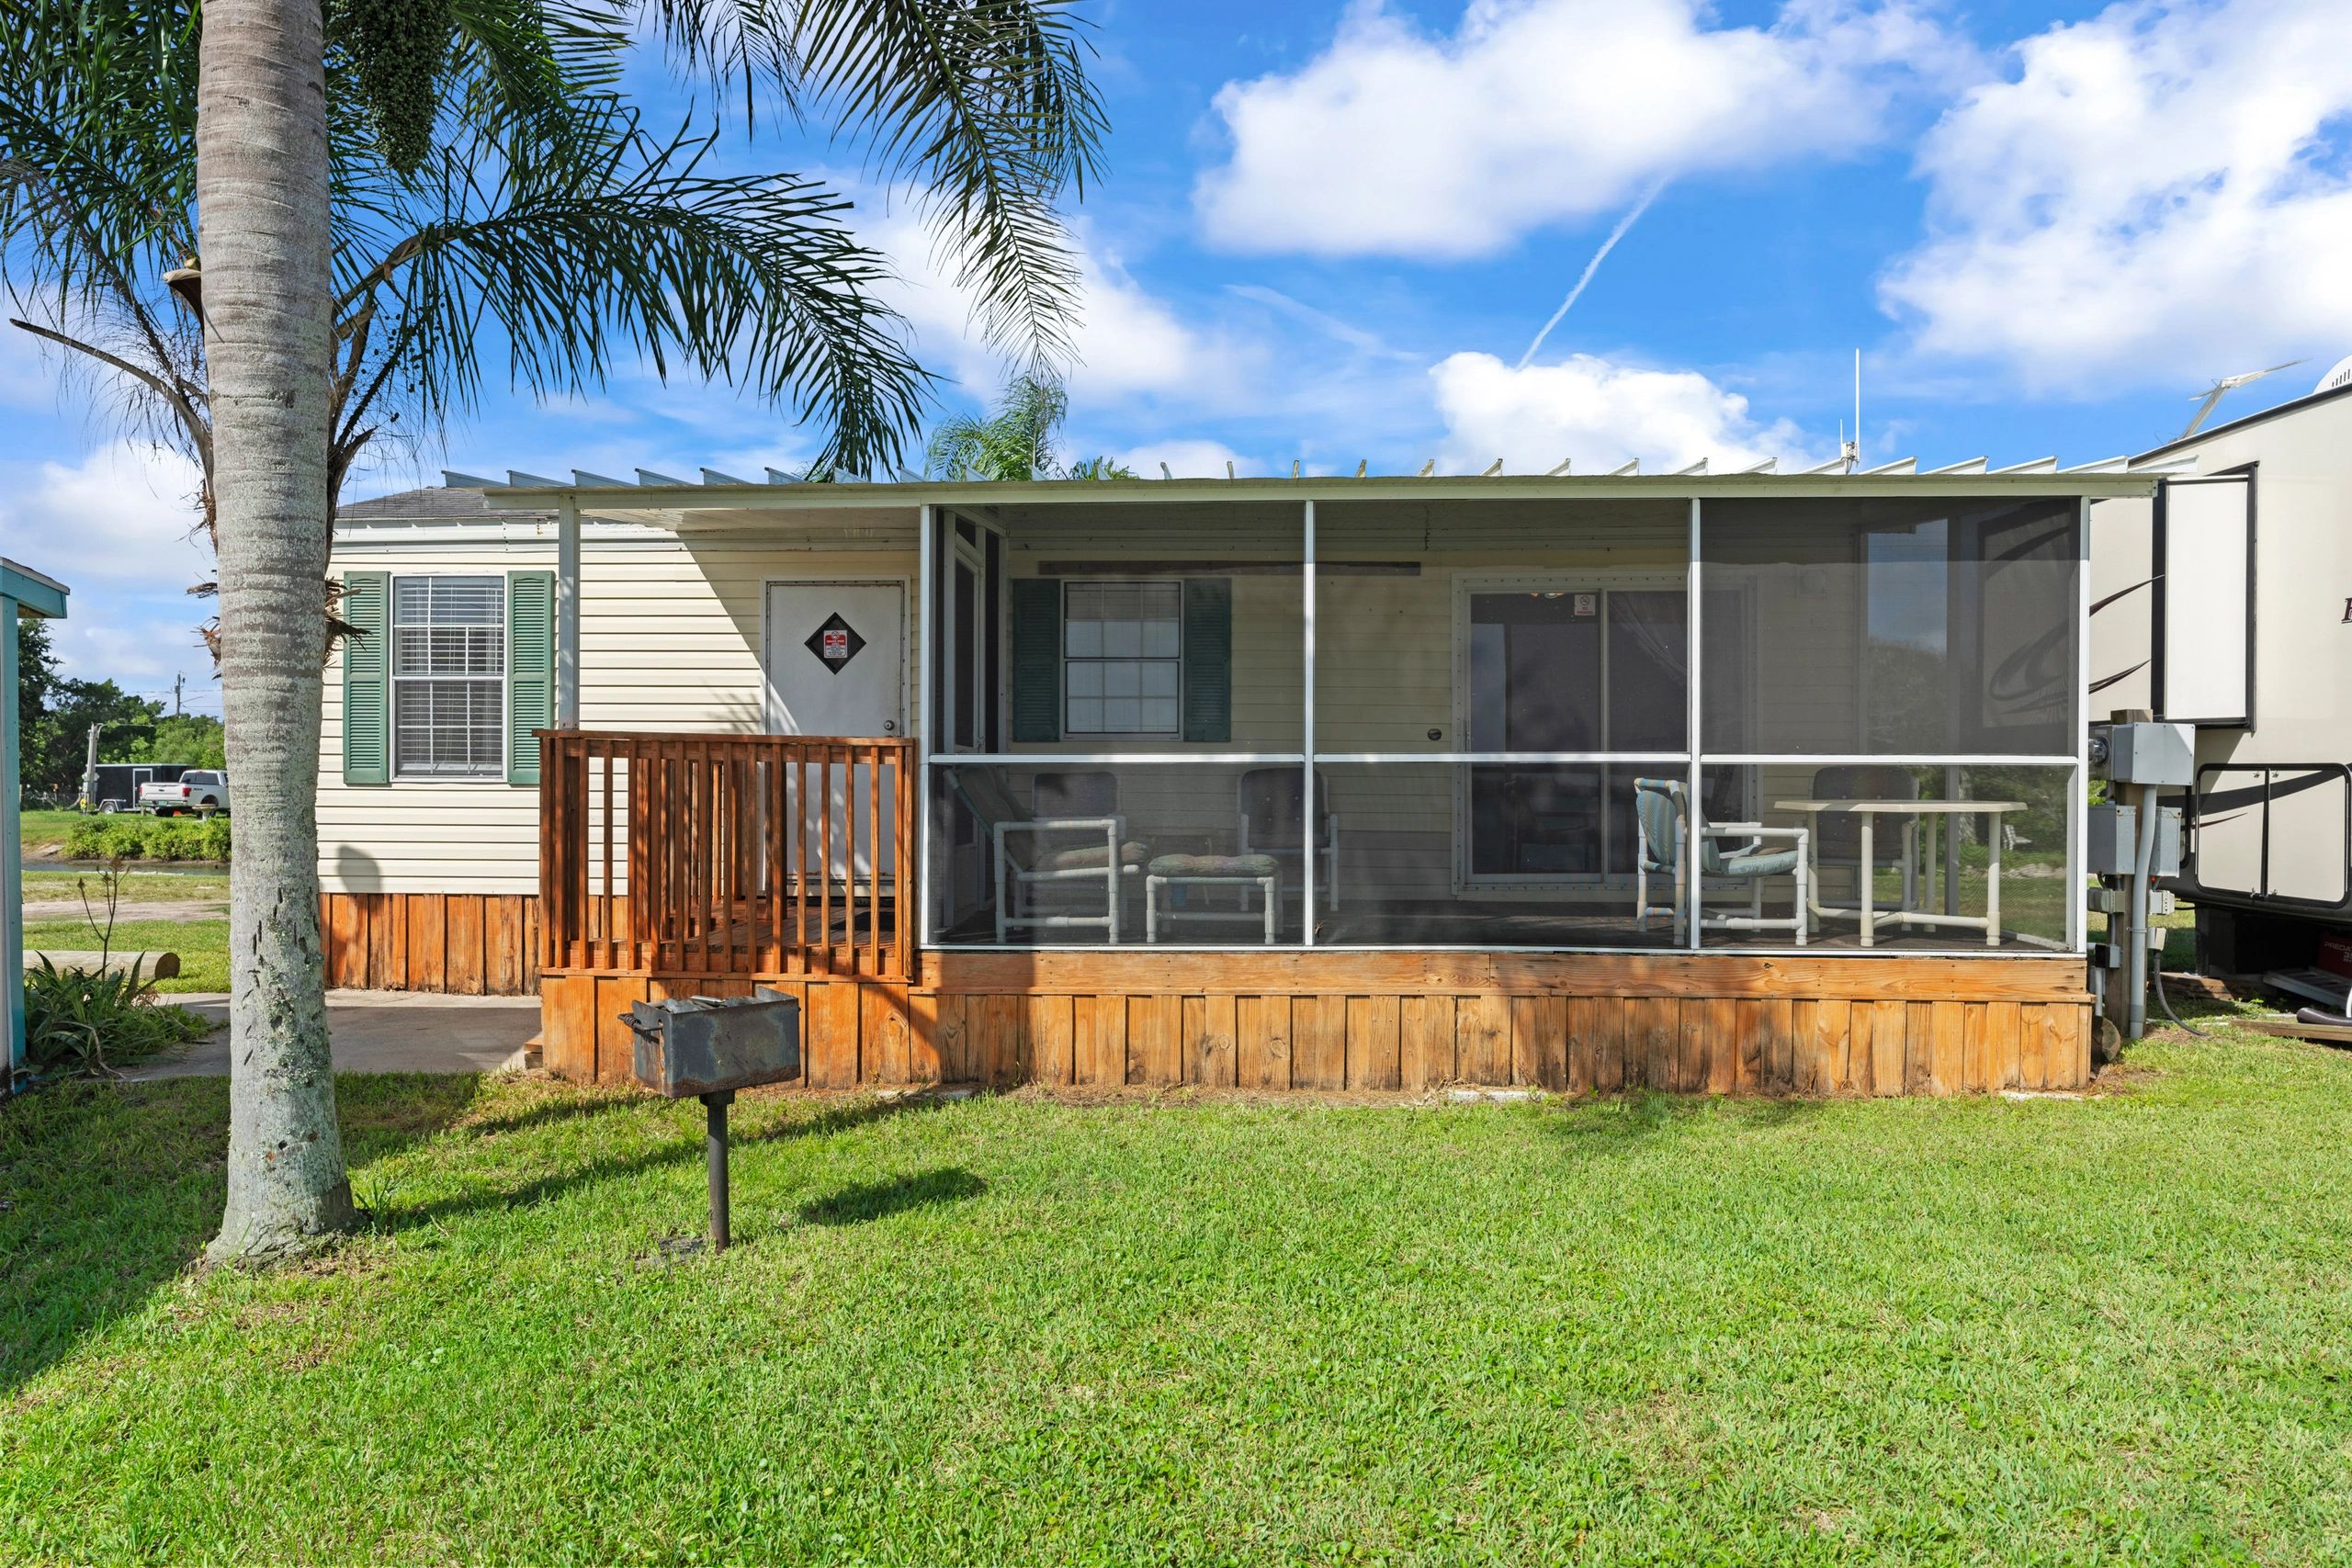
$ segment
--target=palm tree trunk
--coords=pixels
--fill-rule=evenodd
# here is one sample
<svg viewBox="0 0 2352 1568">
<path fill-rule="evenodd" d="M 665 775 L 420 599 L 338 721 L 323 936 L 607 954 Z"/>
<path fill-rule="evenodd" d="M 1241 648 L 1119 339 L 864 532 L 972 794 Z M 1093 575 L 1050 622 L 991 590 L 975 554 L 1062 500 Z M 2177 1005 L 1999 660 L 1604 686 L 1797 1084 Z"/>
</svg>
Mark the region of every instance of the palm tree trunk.
<svg viewBox="0 0 2352 1568">
<path fill-rule="evenodd" d="M 328 151 L 321 0 L 206 0 L 200 51 L 198 149 L 199 239 L 212 412 L 224 716 L 238 831 L 231 874 L 232 1098 L 226 1213 L 208 1255 L 217 1263 L 260 1262 L 306 1250 L 352 1222 L 353 1207 L 342 1154 L 328 1049 L 319 919 L 315 809 L 325 629 L 319 604 L 331 534 L 328 459 L 332 300 Z"/>
</svg>

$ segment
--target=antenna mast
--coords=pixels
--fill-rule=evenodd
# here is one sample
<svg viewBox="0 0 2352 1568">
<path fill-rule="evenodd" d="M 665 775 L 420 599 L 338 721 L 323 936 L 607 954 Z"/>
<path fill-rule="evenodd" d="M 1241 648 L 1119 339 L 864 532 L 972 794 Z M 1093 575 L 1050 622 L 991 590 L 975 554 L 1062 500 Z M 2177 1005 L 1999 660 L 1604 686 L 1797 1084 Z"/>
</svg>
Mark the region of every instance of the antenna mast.
<svg viewBox="0 0 2352 1568">
<path fill-rule="evenodd" d="M 1850 473 L 1859 468 L 1860 461 L 1861 402 L 1861 353 L 1859 348 L 1854 351 L 1853 389 L 1854 402 L 1854 414 L 1851 437 L 1845 437 L 1841 429 L 1841 458 L 1846 472 Z"/>
</svg>

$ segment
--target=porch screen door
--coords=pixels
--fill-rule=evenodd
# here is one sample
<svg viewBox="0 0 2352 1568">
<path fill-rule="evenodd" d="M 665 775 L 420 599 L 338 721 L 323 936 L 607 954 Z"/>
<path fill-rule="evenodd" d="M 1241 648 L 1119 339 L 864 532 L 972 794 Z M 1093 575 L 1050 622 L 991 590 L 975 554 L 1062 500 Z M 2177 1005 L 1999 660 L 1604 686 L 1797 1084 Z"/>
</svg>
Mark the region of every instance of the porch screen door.
<svg viewBox="0 0 2352 1568">
<path fill-rule="evenodd" d="M 906 585 L 900 581 L 772 581 L 767 585 L 764 626 L 765 723 L 770 734 L 892 739 L 904 734 Z M 845 885 L 873 874 L 866 817 L 869 766 L 830 767 L 833 851 L 830 874 Z M 895 863 L 892 780 L 882 780 L 881 851 L 885 866 Z M 814 771 L 803 807 L 812 847 L 821 840 L 823 829 Z"/>
</svg>

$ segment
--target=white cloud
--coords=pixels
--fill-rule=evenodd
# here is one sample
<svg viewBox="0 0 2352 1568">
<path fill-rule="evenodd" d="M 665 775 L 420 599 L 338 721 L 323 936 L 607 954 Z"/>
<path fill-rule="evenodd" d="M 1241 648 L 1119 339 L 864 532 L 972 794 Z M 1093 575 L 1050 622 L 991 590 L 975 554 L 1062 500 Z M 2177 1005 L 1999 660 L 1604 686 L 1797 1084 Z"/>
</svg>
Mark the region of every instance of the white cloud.
<svg viewBox="0 0 2352 1568">
<path fill-rule="evenodd" d="M 1134 281 L 1118 254 L 1080 222 L 1075 228 L 1082 290 L 1074 338 L 1075 360 L 1066 379 L 1075 404 L 1139 398 L 1214 401 L 1243 380 L 1257 356 L 1252 349 L 1186 323 L 1172 307 Z M 976 398 L 990 397 L 1010 372 L 1008 361 L 981 335 L 972 312 L 970 296 L 956 283 L 951 258 L 942 254 L 908 198 L 870 197 L 876 214 L 858 221 L 859 238 L 891 257 L 899 277 L 881 292 L 913 326 L 917 356 L 929 367 L 950 375 Z"/>
<path fill-rule="evenodd" d="M 220 690 L 209 653 L 197 628 L 206 613 L 192 599 L 118 595 L 102 590 L 74 594 L 67 620 L 51 625 L 52 644 L 64 674 L 78 679 L 112 679 L 130 692 L 152 698 L 168 697 L 175 675 L 187 677 L 180 697 L 185 711 L 220 714 Z"/>
<path fill-rule="evenodd" d="M 1705 0 L 1474 0 L 1452 37 L 1432 37 L 1371 0 L 1350 10 L 1329 48 L 1297 72 L 1228 84 L 1215 99 L 1231 144 L 1229 161 L 1202 176 L 1194 198 L 1211 241 L 1237 250 L 1457 258 L 1493 253 L 1537 227 L 1612 210 L 1663 178 L 1758 168 L 1803 156 L 1848 152 L 1875 137 L 1887 105 L 1911 78 L 1969 69 L 1970 51 L 1927 18 L 1914 1 L 1789 0 L 1770 28 L 1714 27 Z"/>
<path fill-rule="evenodd" d="M 1543 472 L 1566 458 L 1577 472 L 1602 471 L 1638 458 L 1648 472 L 1669 470 L 1704 459 L 1719 473 L 1780 457 L 1786 465 L 1807 457 L 1804 435 L 1787 421 L 1762 423 L 1750 413 L 1747 400 L 1700 373 L 1625 367 L 1586 355 L 1515 369 L 1489 354 L 1455 353 L 1430 369 L 1435 403 L 1446 427 L 1442 465 L 1448 471 L 1479 471 L 1499 456 L 1510 472 Z"/>
<path fill-rule="evenodd" d="M 0 499 L 0 526 L 12 554 L 75 585 L 96 579 L 126 587 L 177 590 L 211 576 L 209 549 L 190 536 L 198 517 L 195 500 L 199 477 L 194 464 L 168 450 L 129 439 L 117 439 L 91 451 L 77 465 L 46 461 L 8 476 L 12 499 Z"/>
<path fill-rule="evenodd" d="M 187 671 L 195 689 L 209 678 L 209 663 L 194 629 L 209 612 L 184 591 L 213 575 L 209 548 L 191 537 L 198 475 L 194 465 L 164 449 L 121 438 L 88 452 L 80 461 L 0 466 L 0 534 L 8 554 L 68 583 L 68 618 L 51 627 L 52 642 L 65 673 L 79 678 L 112 678 L 139 692 L 168 687 L 174 673 Z"/>
<path fill-rule="evenodd" d="M 1931 354 L 2007 361 L 2036 389 L 2103 389 L 2121 379 L 2218 376 L 2305 353 L 2329 360 L 2352 344 L 2352 296 L 2340 278 L 2352 245 L 2352 193 L 2345 118 L 2352 110 L 2352 6 L 2340 0 L 2233 0 L 2206 6 L 2134 1 L 2020 42 L 2018 76 L 1970 91 L 1925 140 L 1917 164 L 1931 183 L 1932 237 L 1893 268 L 1881 286 L 1884 304 L 1917 321 L 1918 347 Z"/>
</svg>

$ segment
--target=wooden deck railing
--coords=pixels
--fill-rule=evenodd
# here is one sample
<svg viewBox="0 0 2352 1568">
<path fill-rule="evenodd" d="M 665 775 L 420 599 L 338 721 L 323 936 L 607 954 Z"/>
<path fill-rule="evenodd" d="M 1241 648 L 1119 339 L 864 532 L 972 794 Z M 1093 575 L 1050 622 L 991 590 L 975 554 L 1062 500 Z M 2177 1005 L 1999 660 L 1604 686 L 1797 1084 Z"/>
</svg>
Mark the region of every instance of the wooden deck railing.
<svg viewBox="0 0 2352 1568">
<path fill-rule="evenodd" d="M 917 894 L 914 754 L 906 739 L 540 730 L 542 964 L 545 968 L 674 976 L 780 976 L 802 974 L 910 977 L 914 957 L 910 929 Z"/>
</svg>

